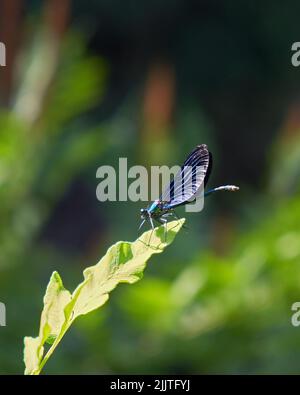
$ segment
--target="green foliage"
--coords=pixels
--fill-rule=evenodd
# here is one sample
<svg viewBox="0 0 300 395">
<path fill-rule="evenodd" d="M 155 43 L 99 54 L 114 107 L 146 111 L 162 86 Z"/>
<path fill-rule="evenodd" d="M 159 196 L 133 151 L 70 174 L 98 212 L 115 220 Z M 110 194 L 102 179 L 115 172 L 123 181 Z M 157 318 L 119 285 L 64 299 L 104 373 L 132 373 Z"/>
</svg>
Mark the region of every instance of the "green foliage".
<svg viewBox="0 0 300 395">
<path fill-rule="evenodd" d="M 253 230 L 236 237 L 232 248 L 226 256 L 219 256 L 209 249 L 201 251 L 189 262 L 179 262 L 177 274 L 167 279 L 150 275 L 134 288 L 122 290 L 122 296 L 115 301 L 129 323 L 137 327 L 142 334 L 127 347 L 139 356 L 134 361 L 127 358 L 116 364 L 115 371 L 134 373 L 137 369 L 141 372 L 154 373 L 160 369 L 170 373 L 177 371 L 184 373 L 215 373 L 219 372 L 234 373 L 243 372 L 262 373 L 299 372 L 298 364 L 300 360 L 295 350 L 300 347 L 298 329 L 291 325 L 291 307 L 294 302 L 299 300 L 300 256 L 300 204 L 299 197 L 291 199 L 285 199 L 257 222 Z M 138 354 L 138 346 L 141 342 L 152 345 L 151 349 Z M 119 346 L 125 354 L 125 348 L 118 342 Z"/>
<path fill-rule="evenodd" d="M 109 248 L 104 257 L 95 265 L 85 269 L 83 273 L 85 279 L 77 287 L 72 294 L 64 288 L 61 278 L 57 272 L 52 273 L 44 298 L 44 306 L 41 317 L 39 336 L 36 338 L 26 337 L 24 341 L 25 347 L 24 352 L 25 374 L 39 374 L 47 361 L 52 354 L 64 335 L 77 317 L 87 314 L 100 307 L 108 300 L 110 292 L 120 283 L 127 283 L 132 284 L 141 279 L 148 260 L 153 254 L 161 253 L 166 246 L 170 244 L 184 223 L 184 219 L 171 222 L 167 225 L 168 229 L 165 237 L 163 226 L 146 232 L 134 242 L 119 242 Z M 44 357 L 44 349 L 45 343 L 51 344 L 50 348 Z"/>
</svg>

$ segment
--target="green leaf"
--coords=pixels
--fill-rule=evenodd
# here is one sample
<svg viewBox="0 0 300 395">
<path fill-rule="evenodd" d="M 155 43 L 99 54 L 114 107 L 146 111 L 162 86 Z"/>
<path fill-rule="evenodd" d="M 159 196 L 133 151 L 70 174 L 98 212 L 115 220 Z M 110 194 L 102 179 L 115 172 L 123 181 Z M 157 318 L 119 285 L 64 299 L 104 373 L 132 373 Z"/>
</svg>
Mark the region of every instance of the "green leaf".
<svg viewBox="0 0 300 395">
<path fill-rule="evenodd" d="M 34 338 L 30 337 L 25 337 L 24 340 L 24 355 L 25 371 L 25 375 L 28 374 L 35 375 L 33 374 L 38 374 L 39 366 L 41 360 L 43 355 L 44 350 L 41 344 L 40 338 L 38 337 Z"/>
<path fill-rule="evenodd" d="M 71 300 L 71 295 L 69 291 L 64 288 L 61 278 L 57 272 L 53 272 L 47 287 L 46 293 L 44 297 L 44 308 L 42 312 L 41 318 L 40 329 L 39 337 L 44 341 L 49 342 L 52 344 L 54 339 L 58 336 L 61 331 L 63 325 L 68 317 L 65 316 L 64 309 Z"/>
<path fill-rule="evenodd" d="M 63 326 L 68 318 L 65 316 L 64 309 L 71 299 L 71 294 L 63 286 L 62 280 L 57 272 L 53 272 L 46 290 L 44 298 L 44 306 L 41 317 L 39 336 L 35 338 L 26 337 L 24 340 L 25 346 L 24 352 L 25 374 L 37 374 L 44 351 L 44 344 L 46 343 L 53 344 L 58 335 L 61 333 Z"/>
<path fill-rule="evenodd" d="M 39 374 L 41 370 L 71 325 L 78 316 L 86 314 L 100 307 L 108 300 L 110 292 L 120 283 L 127 283 L 132 284 L 141 279 L 148 260 L 152 255 L 162 252 L 173 240 L 185 221 L 185 219 L 168 223 L 166 234 L 163 226 L 146 232 L 134 242 L 119 242 L 109 248 L 106 254 L 96 265 L 86 268 L 83 273 L 85 279 L 77 287 L 72 294 L 64 288 L 62 281 L 58 273 L 54 272 L 51 277 L 44 298 L 44 306 L 41 317 L 39 337 L 35 338 L 26 337 L 24 341 L 25 345 L 24 352 L 25 374 Z M 52 345 L 44 357 L 44 346 L 46 342 Z"/>
</svg>

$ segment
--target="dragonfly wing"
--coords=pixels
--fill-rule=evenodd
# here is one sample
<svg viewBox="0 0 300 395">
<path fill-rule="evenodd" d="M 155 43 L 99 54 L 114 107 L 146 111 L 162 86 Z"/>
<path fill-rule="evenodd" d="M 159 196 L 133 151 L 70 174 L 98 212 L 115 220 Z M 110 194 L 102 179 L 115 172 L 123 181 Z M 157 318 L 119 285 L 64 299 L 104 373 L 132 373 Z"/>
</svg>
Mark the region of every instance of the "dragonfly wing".
<svg viewBox="0 0 300 395">
<path fill-rule="evenodd" d="M 183 204 L 193 199 L 202 184 L 206 185 L 211 170 L 212 162 L 212 157 L 205 144 L 203 144 L 196 147 L 187 158 L 176 175 L 171 182 L 169 186 L 162 195 L 160 201 L 166 202 L 165 207 L 170 208 Z"/>
</svg>

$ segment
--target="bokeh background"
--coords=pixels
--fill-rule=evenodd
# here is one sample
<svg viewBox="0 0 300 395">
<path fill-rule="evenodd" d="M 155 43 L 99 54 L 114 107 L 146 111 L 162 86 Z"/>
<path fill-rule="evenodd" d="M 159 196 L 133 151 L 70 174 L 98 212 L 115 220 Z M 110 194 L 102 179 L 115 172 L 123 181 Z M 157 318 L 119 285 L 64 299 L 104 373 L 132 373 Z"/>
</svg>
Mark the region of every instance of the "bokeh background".
<svg viewBox="0 0 300 395">
<path fill-rule="evenodd" d="M 111 244 L 119 240 L 136 240 L 141 202 L 99 202 L 96 198 L 96 169 L 102 165 L 117 166 L 119 157 L 128 157 L 129 165 L 179 165 L 196 144 L 207 143 L 214 156 L 214 167 L 209 185 L 238 184 L 241 192 L 217 194 L 206 200 L 204 212 L 193 213 L 178 212 L 187 218 L 188 230 L 180 233 L 173 244 L 162 254 L 151 258 L 142 281 L 132 286 L 120 285 L 103 308 L 77 320 L 46 366 L 45 373 L 75 374 L 90 373 L 300 373 L 300 329 L 291 325 L 291 305 L 300 298 L 300 69 L 291 65 L 291 44 L 300 40 L 300 4 L 298 0 L 274 1 L 138 0 L 0 0 L 0 40 L 7 46 L 7 66 L 0 68 L 0 299 L 7 306 L 7 326 L 0 328 L 0 373 L 23 373 L 23 336 L 37 336 L 44 291 L 53 269 L 60 273 L 67 288 L 71 290 L 82 280 L 82 269 L 97 262 Z"/>
</svg>

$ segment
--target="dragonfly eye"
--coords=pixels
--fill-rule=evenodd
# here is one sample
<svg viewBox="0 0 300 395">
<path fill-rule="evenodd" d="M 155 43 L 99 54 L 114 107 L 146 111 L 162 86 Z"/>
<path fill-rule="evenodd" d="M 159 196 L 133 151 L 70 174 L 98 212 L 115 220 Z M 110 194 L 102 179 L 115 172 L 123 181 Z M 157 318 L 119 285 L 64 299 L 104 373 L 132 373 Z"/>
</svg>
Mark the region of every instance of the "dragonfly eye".
<svg viewBox="0 0 300 395">
<path fill-rule="evenodd" d="M 146 209 L 142 209 L 140 210 L 141 216 L 141 218 L 146 218 L 147 216 L 147 210 Z"/>
</svg>

